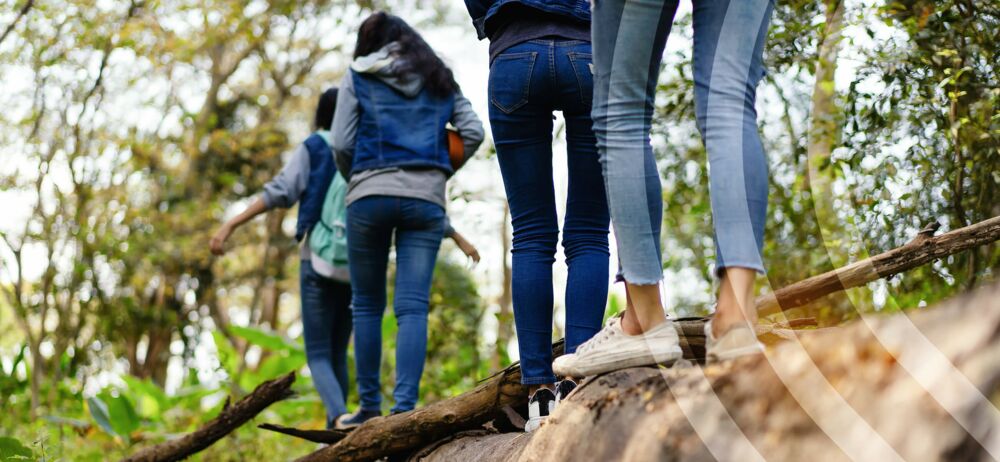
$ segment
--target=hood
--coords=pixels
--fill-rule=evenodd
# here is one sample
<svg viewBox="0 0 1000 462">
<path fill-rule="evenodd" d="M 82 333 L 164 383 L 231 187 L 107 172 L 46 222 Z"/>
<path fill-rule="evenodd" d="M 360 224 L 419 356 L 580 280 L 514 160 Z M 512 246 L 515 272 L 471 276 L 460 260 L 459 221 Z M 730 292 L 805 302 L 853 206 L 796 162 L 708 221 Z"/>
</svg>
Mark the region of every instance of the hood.
<svg viewBox="0 0 1000 462">
<path fill-rule="evenodd" d="M 353 71 L 374 76 L 401 93 L 410 98 L 417 96 L 423 88 L 424 82 L 420 75 L 410 72 L 400 71 L 405 59 L 398 56 L 400 45 L 396 42 L 392 42 L 379 50 L 370 54 L 356 58 L 350 66 Z"/>
</svg>

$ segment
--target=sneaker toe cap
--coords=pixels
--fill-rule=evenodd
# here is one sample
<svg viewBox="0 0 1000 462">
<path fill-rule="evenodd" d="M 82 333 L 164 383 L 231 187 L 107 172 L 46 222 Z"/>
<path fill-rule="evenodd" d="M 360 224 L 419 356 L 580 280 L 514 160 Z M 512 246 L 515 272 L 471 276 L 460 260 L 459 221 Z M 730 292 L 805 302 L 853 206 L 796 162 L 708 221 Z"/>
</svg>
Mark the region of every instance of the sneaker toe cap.
<svg viewBox="0 0 1000 462">
<path fill-rule="evenodd" d="M 557 357 L 553 362 L 553 372 L 558 375 L 565 376 L 573 376 L 574 371 L 572 366 L 576 355 L 568 354 Z"/>
</svg>

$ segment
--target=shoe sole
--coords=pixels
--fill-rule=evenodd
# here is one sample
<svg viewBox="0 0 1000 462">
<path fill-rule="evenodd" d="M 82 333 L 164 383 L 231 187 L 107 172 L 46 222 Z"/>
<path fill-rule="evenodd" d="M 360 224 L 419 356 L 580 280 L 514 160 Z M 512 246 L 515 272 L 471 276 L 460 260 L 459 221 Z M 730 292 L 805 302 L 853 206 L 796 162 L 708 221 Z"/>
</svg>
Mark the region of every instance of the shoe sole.
<svg viewBox="0 0 1000 462">
<path fill-rule="evenodd" d="M 707 359 L 711 361 L 718 362 L 725 361 L 751 355 L 764 353 L 764 349 L 762 345 L 758 344 L 756 345 L 749 345 L 720 352 L 713 351 L 706 354 Z"/>
<path fill-rule="evenodd" d="M 610 357 L 595 364 L 590 364 L 585 367 L 575 366 L 568 366 L 559 369 L 565 369 L 555 371 L 558 375 L 577 377 L 587 377 L 632 367 L 650 366 L 661 364 L 668 365 L 682 357 L 682 352 L 679 346 L 675 344 L 670 348 L 661 352 L 647 354 L 639 356 L 619 355 Z"/>
<path fill-rule="evenodd" d="M 537 430 L 545 419 L 544 417 L 537 417 L 535 418 L 530 418 L 526 423 L 524 429 L 526 433 L 530 433 Z"/>
</svg>

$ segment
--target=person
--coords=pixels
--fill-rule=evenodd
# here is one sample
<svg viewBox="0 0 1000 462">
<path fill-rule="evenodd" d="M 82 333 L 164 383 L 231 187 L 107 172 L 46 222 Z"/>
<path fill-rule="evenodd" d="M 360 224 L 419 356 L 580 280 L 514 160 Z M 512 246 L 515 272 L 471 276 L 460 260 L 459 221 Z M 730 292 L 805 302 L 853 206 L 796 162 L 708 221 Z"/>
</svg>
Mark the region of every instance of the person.
<svg viewBox="0 0 1000 462">
<path fill-rule="evenodd" d="M 367 18 L 360 26 L 350 72 L 343 78 L 333 125 L 335 162 L 348 178 L 347 207 L 347 229 L 350 274 L 355 290 L 352 302 L 354 317 L 356 365 L 360 408 L 356 413 L 340 417 L 338 427 L 351 428 L 381 414 L 380 377 L 383 313 L 385 309 L 387 269 L 390 246 L 394 242 L 396 258 L 396 275 L 393 307 L 398 328 L 393 414 L 415 408 L 426 354 L 429 291 L 438 250 L 445 229 L 446 181 L 454 171 L 450 163 L 446 125 L 452 124 L 464 142 L 464 154 L 471 157 L 484 138 L 482 124 L 462 94 L 450 70 L 416 31 L 400 18 L 378 11 Z"/>
<path fill-rule="evenodd" d="M 529 416 L 525 431 L 535 431 L 560 400 L 576 386 L 570 378 L 557 383 L 552 369 L 553 271 L 559 233 L 552 165 L 553 111 L 562 111 L 566 126 L 568 185 L 562 240 L 568 270 L 565 297 L 565 350 L 570 353 L 600 330 L 609 290 L 609 213 L 591 116 L 592 84 L 589 4 L 586 0 L 465 0 L 479 37 L 490 39 L 489 114 L 492 131 L 512 219 L 512 299 L 522 373 L 521 382 L 529 387 Z"/>
<path fill-rule="evenodd" d="M 624 316 L 609 323 L 594 339 L 573 354 L 556 359 L 555 371 L 573 376 L 586 376 L 631 366 L 667 362 L 681 356 L 674 327 L 665 317 L 659 291 L 662 269 L 659 241 L 662 212 L 661 185 L 649 139 L 657 78 L 667 35 L 678 6 L 678 0 L 594 0 L 592 25 L 595 73 L 595 100 L 593 113 L 610 206 L 629 303 Z M 694 76 L 697 125 L 706 146 L 710 168 L 710 190 L 716 245 L 716 274 L 720 279 L 716 311 L 706 330 L 708 357 L 715 361 L 763 351 L 752 330 L 757 317 L 752 295 L 755 274 L 765 272 L 761 254 L 767 203 L 768 181 L 767 163 L 756 124 L 755 91 L 764 73 L 762 53 L 774 0 L 693 0 Z"/>
<path fill-rule="evenodd" d="M 279 174 L 264 186 L 263 192 L 243 212 L 224 223 L 210 241 L 210 251 L 217 256 L 225 252 L 225 243 L 234 230 L 256 216 L 277 207 L 286 208 L 299 204 L 295 239 L 303 243 L 300 248 L 300 291 L 303 331 L 307 361 L 316 388 L 326 409 L 327 427 L 333 427 L 336 418 L 346 412 L 348 374 L 347 363 L 347 351 L 352 328 L 350 302 L 352 293 L 348 275 L 335 269 L 325 276 L 316 271 L 322 264 L 321 260 L 314 261 L 307 237 L 320 218 L 324 199 L 337 170 L 332 157 L 330 128 L 338 97 L 338 88 L 329 88 L 320 96 L 315 115 L 315 131 L 295 149 Z"/>
</svg>

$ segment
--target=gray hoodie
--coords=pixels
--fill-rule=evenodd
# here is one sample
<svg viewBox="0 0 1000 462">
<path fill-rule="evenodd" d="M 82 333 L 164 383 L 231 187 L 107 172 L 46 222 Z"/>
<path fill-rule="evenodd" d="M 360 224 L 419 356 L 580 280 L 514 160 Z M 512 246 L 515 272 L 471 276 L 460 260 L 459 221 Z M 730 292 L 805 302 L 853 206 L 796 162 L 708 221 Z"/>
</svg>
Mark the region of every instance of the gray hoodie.
<svg viewBox="0 0 1000 462">
<path fill-rule="evenodd" d="M 448 176 L 438 169 L 403 169 L 394 167 L 390 168 L 366 170 L 353 175 L 344 175 L 349 181 L 346 201 L 348 205 L 361 198 L 375 195 L 405 197 L 425 200 L 446 207 L 445 187 Z M 353 159 L 360 107 L 355 93 L 352 76 L 349 72 L 342 80 L 339 89 L 337 107 L 332 126 L 333 150 L 338 169 L 341 173 L 350 172 Z M 411 73 L 403 74 L 398 71 L 399 65 L 395 54 L 399 44 L 391 43 L 374 53 L 358 58 L 351 64 L 352 71 L 373 75 L 407 96 L 416 96 L 423 89 L 424 83 L 421 76 Z M 459 91 L 455 95 L 454 110 L 450 121 L 464 141 L 464 151 L 467 158 L 475 153 L 485 136 L 481 121 L 473 110 L 471 104 Z"/>
</svg>

